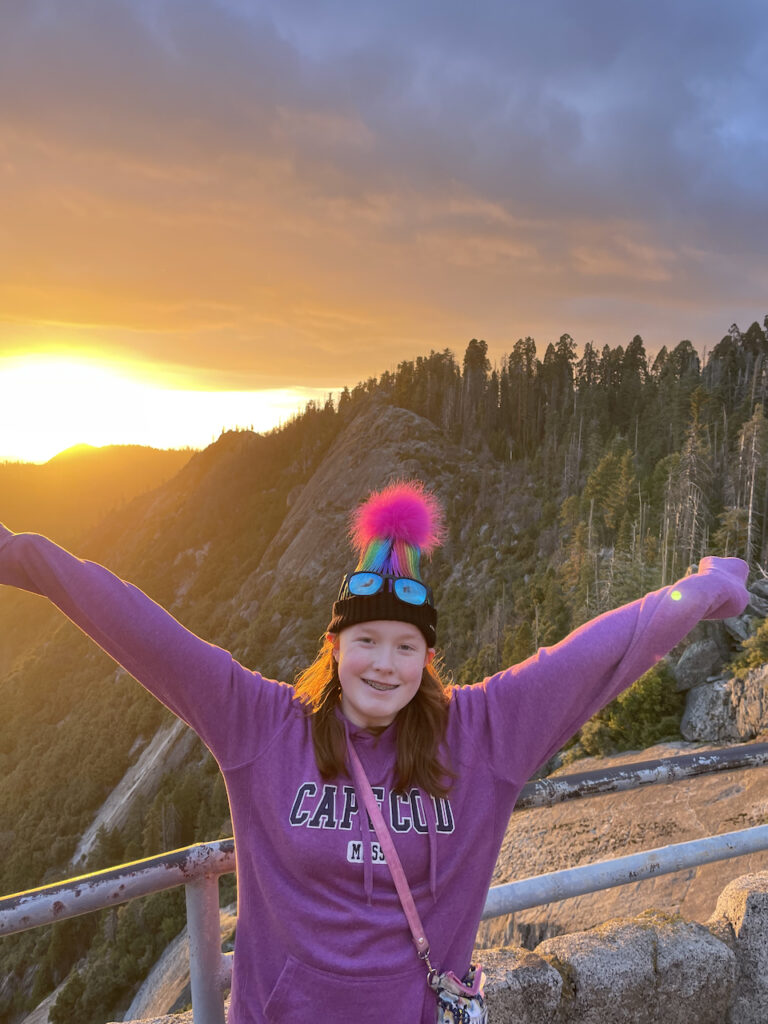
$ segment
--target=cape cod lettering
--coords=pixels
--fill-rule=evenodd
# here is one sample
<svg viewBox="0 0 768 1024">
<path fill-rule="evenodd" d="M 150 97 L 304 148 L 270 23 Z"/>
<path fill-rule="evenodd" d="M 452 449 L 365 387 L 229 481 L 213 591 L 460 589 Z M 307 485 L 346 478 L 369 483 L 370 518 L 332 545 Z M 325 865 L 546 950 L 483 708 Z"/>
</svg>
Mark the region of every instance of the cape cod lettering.
<svg viewBox="0 0 768 1024">
<path fill-rule="evenodd" d="M 289 816 L 291 826 L 318 829 L 351 830 L 358 808 L 356 793 L 352 786 L 327 783 L 320 785 L 313 781 L 305 781 L 299 785 Z M 396 833 L 416 832 L 426 834 L 428 827 L 421 791 L 414 788 L 403 794 L 392 791 L 388 792 L 382 787 L 372 786 L 374 795 L 390 828 Z M 430 797 L 435 815 L 436 832 L 446 834 L 453 833 L 455 826 L 450 799 Z M 375 831 L 368 817 L 370 831 Z"/>
</svg>

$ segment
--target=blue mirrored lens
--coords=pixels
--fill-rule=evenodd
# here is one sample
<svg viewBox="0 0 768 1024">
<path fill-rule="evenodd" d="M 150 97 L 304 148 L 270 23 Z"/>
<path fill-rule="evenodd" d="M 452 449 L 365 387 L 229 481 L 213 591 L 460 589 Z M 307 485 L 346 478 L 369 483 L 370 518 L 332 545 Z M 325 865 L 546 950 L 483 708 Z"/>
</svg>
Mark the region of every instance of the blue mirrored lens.
<svg viewBox="0 0 768 1024">
<path fill-rule="evenodd" d="M 356 596 L 364 596 L 374 594 L 380 590 L 383 583 L 383 579 L 379 574 L 370 572 L 358 572 L 353 574 L 349 577 L 348 584 L 349 592 Z"/>
<path fill-rule="evenodd" d="M 394 578 L 393 585 L 396 596 L 402 601 L 414 605 L 420 605 L 425 603 L 427 599 L 427 590 L 426 586 L 419 582 L 408 578 Z"/>
</svg>

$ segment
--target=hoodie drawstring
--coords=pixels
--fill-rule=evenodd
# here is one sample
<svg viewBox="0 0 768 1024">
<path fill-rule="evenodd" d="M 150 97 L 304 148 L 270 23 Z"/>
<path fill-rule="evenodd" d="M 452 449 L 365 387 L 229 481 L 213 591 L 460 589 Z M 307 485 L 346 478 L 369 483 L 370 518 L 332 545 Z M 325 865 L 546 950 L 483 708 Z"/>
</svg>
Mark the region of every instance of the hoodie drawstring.
<svg viewBox="0 0 768 1024">
<path fill-rule="evenodd" d="M 363 800 L 358 788 L 355 774 L 348 763 L 348 773 L 354 788 L 358 812 L 358 819 L 363 849 L 363 887 L 368 905 L 372 904 L 373 886 L 373 866 L 371 828 Z M 430 893 L 434 904 L 437 899 L 437 826 L 435 800 L 428 794 L 418 790 L 427 825 Z M 348 722 L 345 717 L 343 721 L 347 750 L 353 745 Z"/>
<path fill-rule="evenodd" d="M 433 798 L 428 794 L 420 792 L 427 822 L 429 845 L 429 864 L 430 892 L 434 903 L 437 898 L 437 837 L 436 812 Z"/>
<path fill-rule="evenodd" d="M 355 774 L 348 763 L 348 773 L 353 784 L 358 812 L 358 820 L 363 850 L 363 886 L 367 904 L 371 906 L 373 891 L 373 866 L 371 833 L 369 821 L 362 797 L 359 791 Z M 344 717 L 343 721 L 347 750 L 351 746 L 352 742 L 350 734 L 348 721 Z"/>
</svg>

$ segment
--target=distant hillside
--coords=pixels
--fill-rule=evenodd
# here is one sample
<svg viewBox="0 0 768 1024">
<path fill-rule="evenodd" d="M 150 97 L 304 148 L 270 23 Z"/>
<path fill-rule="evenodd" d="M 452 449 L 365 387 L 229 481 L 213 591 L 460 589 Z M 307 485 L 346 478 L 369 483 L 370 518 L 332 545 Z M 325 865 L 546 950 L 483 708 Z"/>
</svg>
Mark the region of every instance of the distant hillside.
<svg viewBox="0 0 768 1024">
<path fill-rule="evenodd" d="M 689 341 L 648 361 L 640 337 L 617 349 L 586 347 L 580 360 L 567 334 L 538 357 L 533 339 L 521 339 L 498 367 L 490 368 L 485 342 L 472 339 L 460 364 L 449 350 L 409 361 L 303 413 L 267 436 L 236 430 L 190 458 L 165 482 L 124 502 L 70 546 L 140 586 L 198 634 L 229 649 L 246 665 L 288 681 L 313 656 L 349 555 L 343 537 L 349 512 L 371 489 L 399 477 L 419 477 L 437 492 L 447 512 L 447 539 L 428 571 L 440 612 L 438 639 L 447 669 L 458 683 L 470 682 L 558 640 L 585 619 L 674 579 L 705 552 L 744 555 L 758 572 L 768 553 L 768 338 L 755 323 L 743 334 L 734 326 L 713 350 L 704 368 Z M 66 873 L 69 860 L 98 810 L 169 714 L 45 603 L 10 591 L 0 596 L 3 643 L 0 648 L 0 892 L 29 888 Z M 88 968 L 62 992 L 54 1016 L 57 1024 L 98 1024 L 127 1006 L 147 967 L 183 923 L 183 896 L 173 894 L 0 943 L 0 1018 L 12 1022 L 60 983 L 77 959 L 88 954 Z M 167 775 L 153 799 L 132 808 L 123 827 L 100 833 L 88 863 L 95 868 L 220 835 L 230 828 L 223 785 L 211 758 L 197 743 L 183 765 Z M 635 747 L 676 736 L 684 698 L 660 669 L 633 700 L 633 715 L 606 717 L 590 734 L 590 753 Z M 14 530 L 41 529 L 37 522 L 13 519 L 0 507 L 0 515 Z"/>
<path fill-rule="evenodd" d="M 89 529 L 114 509 L 126 504 L 137 495 L 155 488 L 176 474 L 194 453 L 190 450 L 162 450 L 136 445 L 116 445 L 97 448 L 87 445 L 78 445 L 60 453 L 44 464 L 0 463 L 0 518 L 8 527 L 17 531 L 40 532 L 67 546 L 73 544 Z"/>
<path fill-rule="evenodd" d="M 191 450 L 161 450 L 137 445 L 96 447 L 79 445 L 58 454 L 44 465 L 0 462 L 0 521 L 14 531 L 43 533 L 69 549 L 80 550 L 82 538 L 107 516 L 125 506 L 137 496 L 151 491 L 173 477 L 195 453 Z M 0 645 L 0 676 L 4 673 L 18 654 L 37 641 L 41 634 L 59 624 L 59 615 L 45 604 L 28 595 L 6 592 L 0 589 L 0 618 L 3 636 Z"/>
</svg>

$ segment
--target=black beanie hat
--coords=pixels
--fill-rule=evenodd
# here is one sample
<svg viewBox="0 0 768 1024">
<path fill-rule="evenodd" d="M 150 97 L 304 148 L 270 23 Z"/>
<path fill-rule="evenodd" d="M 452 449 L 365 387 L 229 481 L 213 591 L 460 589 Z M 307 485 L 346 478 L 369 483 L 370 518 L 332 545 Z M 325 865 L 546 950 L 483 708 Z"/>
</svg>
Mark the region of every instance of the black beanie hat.
<svg viewBox="0 0 768 1024">
<path fill-rule="evenodd" d="M 373 493 L 352 516 L 351 540 L 360 557 L 355 571 L 366 571 L 421 581 L 420 562 L 422 553 L 429 554 L 440 543 L 443 533 L 442 513 L 436 498 L 417 481 L 404 481 L 391 484 L 380 492 Z M 377 593 L 369 595 L 350 595 L 345 575 L 338 599 L 335 603 L 327 632 L 336 633 L 353 624 L 376 620 L 391 620 L 411 623 L 421 631 L 429 647 L 435 646 L 437 614 L 429 587 L 426 604 L 413 605 L 398 598 L 391 586 L 385 586 Z"/>
</svg>

